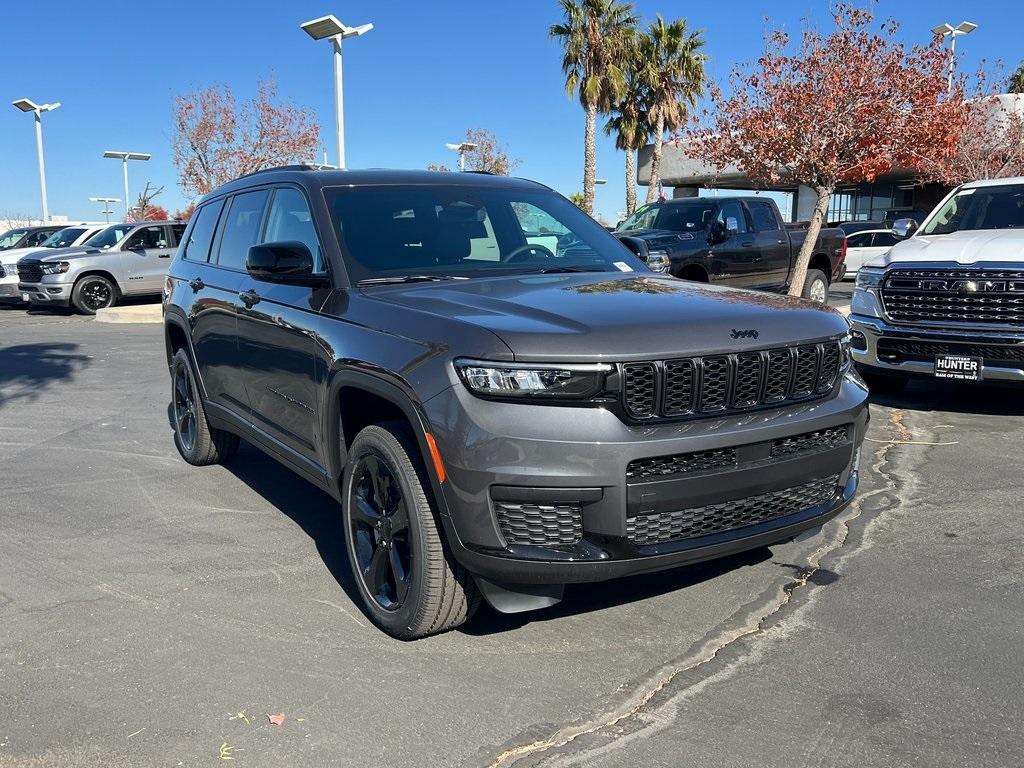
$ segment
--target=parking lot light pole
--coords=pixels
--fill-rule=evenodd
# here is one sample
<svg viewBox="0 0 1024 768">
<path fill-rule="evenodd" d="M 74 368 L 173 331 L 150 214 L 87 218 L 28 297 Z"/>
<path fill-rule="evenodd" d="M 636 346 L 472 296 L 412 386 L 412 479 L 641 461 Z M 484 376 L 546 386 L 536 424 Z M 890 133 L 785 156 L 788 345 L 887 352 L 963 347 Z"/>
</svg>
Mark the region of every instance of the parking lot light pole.
<svg viewBox="0 0 1024 768">
<path fill-rule="evenodd" d="M 45 176 L 45 169 L 42 136 L 41 119 L 41 113 L 54 110 L 61 106 L 60 102 L 41 104 L 37 104 L 28 99 L 23 98 L 12 102 L 14 106 L 24 112 L 32 112 L 34 116 L 36 138 L 42 212 L 42 222 L 49 222 L 48 203 Z"/>
<path fill-rule="evenodd" d="M 135 152 L 111 151 L 106 151 L 102 154 L 104 158 L 118 159 L 122 160 L 123 170 L 125 212 L 126 220 L 130 212 L 130 204 L 128 174 L 128 160 L 148 161 L 152 154 Z"/>
<path fill-rule="evenodd" d="M 344 132 L 343 77 L 342 60 L 342 41 L 349 37 L 360 36 L 373 29 L 373 24 L 369 23 L 354 27 L 348 27 L 331 14 L 302 23 L 300 27 L 314 40 L 330 39 L 333 45 L 333 57 L 335 100 L 338 165 L 342 170 L 346 167 Z"/>
<path fill-rule="evenodd" d="M 948 81 L 948 92 L 952 91 L 955 66 L 955 48 L 956 38 L 970 33 L 976 29 L 978 25 L 972 22 L 964 21 L 955 27 L 947 23 L 941 24 L 932 29 L 933 34 L 944 37 L 948 35 L 950 38 L 950 55 Z"/>
<path fill-rule="evenodd" d="M 465 171 L 465 153 L 477 148 L 478 144 L 469 142 L 462 142 L 460 143 L 446 143 L 445 145 L 447 149 L 458 152 L 459 171 Z"/>
<path fill-rule="evenodd" d="M 89 200 L 93 202 L 98 202 L 103 203 L 103 208 L 102 212 L 105 216 L 106 222 L 108 225 L 110 221 L 110 214 L 113 212 L 110 207 L 110 204 L 120 202 L 120 198 L 106 197 L 90 197 Z"/>
</svg>

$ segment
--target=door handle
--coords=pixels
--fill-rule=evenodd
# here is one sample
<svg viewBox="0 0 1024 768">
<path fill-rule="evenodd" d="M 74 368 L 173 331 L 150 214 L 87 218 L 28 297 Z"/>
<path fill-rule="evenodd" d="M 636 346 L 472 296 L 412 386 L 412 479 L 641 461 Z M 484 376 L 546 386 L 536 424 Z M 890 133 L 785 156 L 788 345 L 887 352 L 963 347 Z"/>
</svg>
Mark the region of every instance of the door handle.
<svg viewBox="0 0 1024 768">
<path fill-rule="evenodd" d="M 253 290 L 251 289 L 238 295 L 248 309 L 253 307 L 253 306 L 261 301 L 261 296 Z"/>
<path fill-rule="evenodd" d="M 170 254 L 168 253 L 166 254 L 160 254 L 159 253 L 158 258 L 164 259 L 168 259 L 170 258 Z"/>
<path fill-rule="evenodd" d="M 776 242 L 781 245 L 781 244 L 785 244 L 785 240 L 780 239 Z"/>
<path fill-rule="evenodd" d="M 746 248 L 753 247 L 754 243 L 749 241 L 742 243 L 742 247 Z"/>
<path fill-rule="evenodd" d="M 202 290 L 206 286 L 202 279 L 198 277 L 195 277 L 190 280 L 188 284 L 191 289 L 195 292 Z"/>
</svg>

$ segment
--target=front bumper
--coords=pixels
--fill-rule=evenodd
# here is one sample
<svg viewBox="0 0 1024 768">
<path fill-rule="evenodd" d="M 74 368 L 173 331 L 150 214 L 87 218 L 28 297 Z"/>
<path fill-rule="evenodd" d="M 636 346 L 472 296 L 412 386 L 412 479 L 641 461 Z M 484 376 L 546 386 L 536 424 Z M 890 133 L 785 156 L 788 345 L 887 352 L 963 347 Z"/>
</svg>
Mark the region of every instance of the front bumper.
<svg viewBox="0 0 1024 768">
<path fill-rule="evenodd" d="M 896 373 L 934 375 L 934 355 L 898 352 L 894 350 L 907 348 L 906 342 L 919 342 L 918 348 L 940 350 L 944 353 L 980 356 L 985 360 L 982 370 L 982 381 L 1024 383 L 1024 333 L 991 331 L 987 329 L 976 330 L 946 329 L 892 324 L 882 318 L 852 314 L 848 317 L 853 328 L 854 338 L 851 354 L 856 363 L 885 372 Z M 1011 361 L 1007 357 L 1018 358 Z"/>
<path fill-rule="evenodd" d="M 73 284 L 51 283 L 41 282 L 43 283 L 20 283 L 18 287 L 19 293 L 28 295 L 30 303 L 62 306 L 66 306 L 70 303 Z"/>
<path fill-rule="evenodd" d="M 13 276 L 0 278 L 0 301 L 22 301 L 22 294 L 19 288 L 17 276 Z"/>
<path fill-rule="evenodd" d="M 539 585 L 590 582 L 676 567 L 786 540 L 835 516 L 853 499 L 858 483 L 856 464 L 868 419 L 867 389 L 848 373 L 833 398 L 785 408 L 671 424 L 628 426 L 607 410 L 482 401 L 457 385 L 424 404 L 448 477 L 442 485 L 444 522 L 454 556 L 473 573 L 500 584 Z M 723 508 L 773 496 L 827 477 L 829 492 L 808 506 L 740 525 L 658 539 L 637 534 L 637 521 L 677 519 L 693 511 L 715 519 L 733 512 Z M 509 543 L 498 517 L 498 503 L 575 506 L 579 511 L 579 539 L 565 545 Z M 736 464 L 641 478 L 627 478 L 627 467 L 637 460 L 734 449 L 744 459 Z M 773 441 L 848 426 L 844 442 L 812 454 L 776 460 L 767 458 Z"/>
</svg>

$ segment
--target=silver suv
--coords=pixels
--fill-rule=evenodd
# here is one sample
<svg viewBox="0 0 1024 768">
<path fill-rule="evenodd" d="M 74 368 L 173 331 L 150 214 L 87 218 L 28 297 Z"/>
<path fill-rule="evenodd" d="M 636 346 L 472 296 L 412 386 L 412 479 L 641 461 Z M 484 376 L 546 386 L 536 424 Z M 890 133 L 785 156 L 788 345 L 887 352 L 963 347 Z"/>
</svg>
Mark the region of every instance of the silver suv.
<svg viewBox="0 0 1024 768">
<path fill-rule="evenodd" d="M 43 256 L 37 253 L 18 261 L 19 292 L 34 304 L 57 306 L 72 306 L 84 314 L 95 314 L 97 310 L 112 306 L 123 296 L 160 295 L 171 257 L 185 228 L 185 223 L 172 221 L 112 224 L 79 247 L 56 250 Z"/>
</svg>

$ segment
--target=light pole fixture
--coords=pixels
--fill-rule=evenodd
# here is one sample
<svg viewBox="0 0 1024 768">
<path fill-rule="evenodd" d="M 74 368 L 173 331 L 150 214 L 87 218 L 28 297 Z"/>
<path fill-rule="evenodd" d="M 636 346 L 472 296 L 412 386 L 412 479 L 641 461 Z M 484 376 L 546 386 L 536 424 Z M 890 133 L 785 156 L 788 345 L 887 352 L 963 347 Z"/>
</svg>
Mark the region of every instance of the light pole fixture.
<svg viewBox="0 0 1024 768">
<path fill-rule="evenodd" d="M 38 164 L 42 210 L 42 221 L 49 222 L 48 204 L 45 177 L 45 169 L 42 136 L 41 119 L 41 113 L 55 110 L 61 106 L 60 102 L 41 104 L 37 104 L 26 98 L 22 98 L 12 102 L 13 106 L 24 112 L 30 112 L 34 114 Z"/>
<path fill-rule="evenodd" d="M 110 221 L 110 214 L 114 212 L 110 208 L 110 203 L 116 203 L 122 201 L 118 198 L 108 197 L 90 197 L 89 200 L 93 202 L 98 202 L 103 203 L 103 210 L 101 211 L 105 216 L 107 225 Z"/>
<path fill-rule="evenodd" d="M 128 160 L 148 161 L 152 156 L 147 153 L 116 151 L 106 151 L 102 154 L 104 158 L 118 159 L 122 160 L 123 170 L 124 196 L 126 219 L 130 211 L 130 204 L 128 176 Z"/>
<path fill-rule="evenodd" d="M 955 27 L 947 23 L 940 24 L 932 29 L 933 35 L 944 37 L 948 35 L 950 38 L 950 56 L 948 80 L 948 91 L 952 92 L 953 79 L 955 64 L 955 48 L 956 38 L 970 33 L 976 29 L 978 25 L 972 22 L 964 21 Z"/>
<path fill-rule="evenodd" d="M 333 53 L 337 141 L 338 167 L 344 169 L 346 165 L 344 135 L 343 77 L 342 62 L 342 41 L 346 38 L 360 36 L 373 29 L 373 24 L 369 23 L 349 28 L 332 15 L 326 15 L 303 23 L 299 26 L 314 40 L 328 39 L 332 41 Z"/>
<path fill-rule="evenodd" d="M 594 178 L 594 184 L 597 185 L 603 185 L 608 183 L 607 179 Z"/>
<path fill-rule="evenodd" d="M 465 171 L 465 154 L 477 148 L 479 146 L 475 143 L 467 142 L 462 142 L 460 143 L 446 143 L 445 145 L 447 149 L 458 153 L 459 163 L 459 171 Z"/>
</svg>

